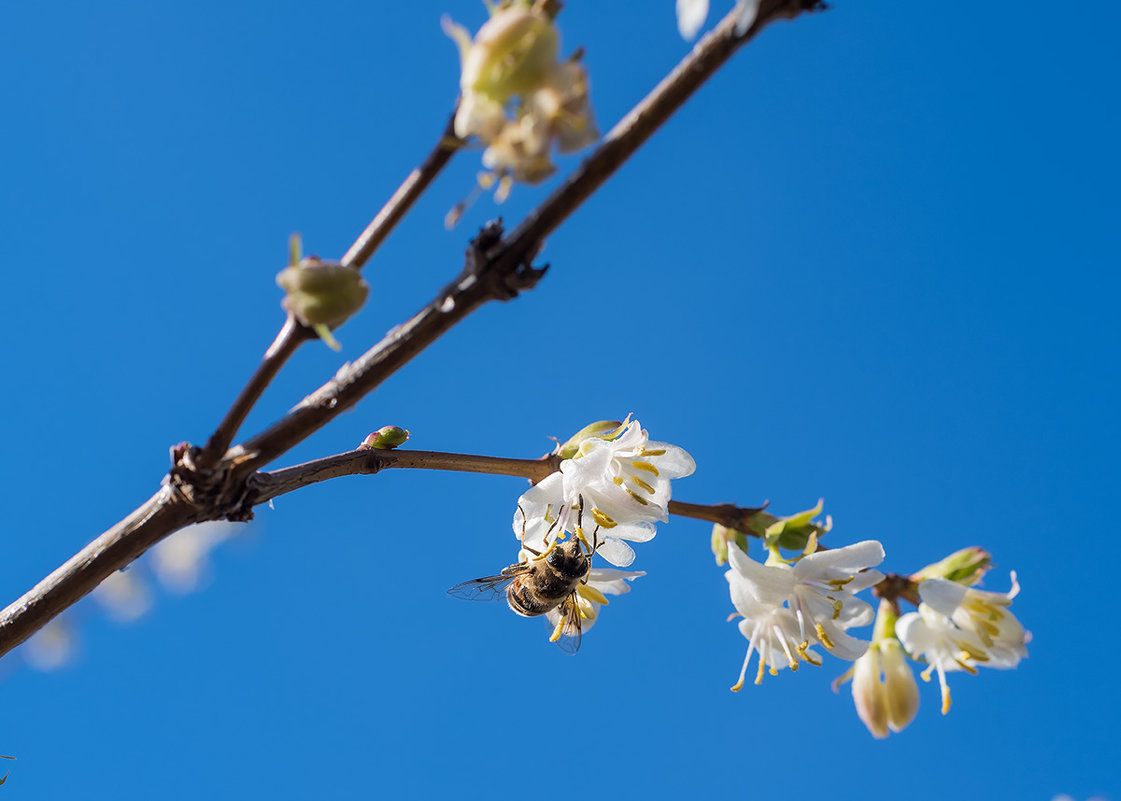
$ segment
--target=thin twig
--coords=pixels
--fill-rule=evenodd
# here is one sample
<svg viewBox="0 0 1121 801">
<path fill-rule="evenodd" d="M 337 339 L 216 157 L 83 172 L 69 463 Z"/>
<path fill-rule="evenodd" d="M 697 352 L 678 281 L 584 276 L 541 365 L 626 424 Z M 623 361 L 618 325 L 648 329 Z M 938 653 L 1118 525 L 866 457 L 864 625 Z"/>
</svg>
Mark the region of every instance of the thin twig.
<svg viewBox="0 0 1121 801">
<path fill-rule="evenodd" d="M 260 397 L 284 364 L 304 341 L 315 338 L 314 332 L 297 322 L 294 316 L 290 314 L 255 371 L 219 425 L 210 437 L 198 458 L 199 464 L 208 467 L 215 464 L 225 453 L 241 425 Z"/>
<path fill-rule="evenodd" d="M 246 501 L 256 506 L 279 496 L 318 482 L 349 475 L 367 475 L 394 468 L 405 469 L 424 469 L 522 477 L 536 483 L 559 469 L 559 457 L 552 454 L 536 459 L 520 459 L 431 451 L 361 448 L 352 451 L 265 473 L 257 473 L 249 478 L 250 494 Z"/>
<path fill-rule="evenodd" d="M 425 190 L 449 161 L 458 148 L 453 126 L 455 114 L 454 109 L 444 130 L 424 161 L 412 171 L 352 245 L 342 259 L 343 264 L 359 269 L 363 267 Z M 199 466 L 204 469 L 213 467 L 226 452 L 242 423 L 281 368 L 304 342 L 317 338 L 315 332 L 299 323 L 290 313 L 284 325 L 267 351 L 262 361 L 196 459 Z"/>
<path fill-rule="evenodd" d="M 454 132 L 454 109 L 441 138 L 422 164 L 414 169 L 353 244 L 342 258 L 342 264 L 361 269 L 433 180 L 448 162 L 461 145 Z"/>
<path fill-rule="evenodd" d="M 730 504 L 703 505 L 670 500 L 668 510 L 671 514 L 716 523 L 751 536 L 758 536 L 756 530 L 759 526 L 758 516 L 763 513 L 772 523 L 774 518 L 764 512 L 766 505 L 759 507 L 741 507 Z"/>
</svg>

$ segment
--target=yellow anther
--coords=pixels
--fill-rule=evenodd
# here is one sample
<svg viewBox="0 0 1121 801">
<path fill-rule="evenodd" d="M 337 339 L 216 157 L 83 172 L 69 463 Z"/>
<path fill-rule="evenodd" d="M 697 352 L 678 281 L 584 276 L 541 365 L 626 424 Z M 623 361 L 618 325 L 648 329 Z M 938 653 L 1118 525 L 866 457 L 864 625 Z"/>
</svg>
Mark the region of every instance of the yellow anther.
<svg viewBox="0 0 1121 801">
<path fill-rule="evenodd" d="M 968 643 L 957 640 L 953 641 L 961 650 L 961 654 L 962 658 L 980 662 L 985 662 L 989 661 L 989 655 L 985 652 L 972 646 Z"/>
<path fill-rule="evenodd" d="M 951 705 L 950 691 L 948 685 L 942 685 L 942 714 L 944 715 L 949 712 Z"/>
<path fill-rule="evenodd" d="M 919 673 L 924 682 L 930 682 L 931 678 L 934 668 L 933 664 Z"/>
<path fill-rule="evenodd" d="M 612 518 L 597 508 L 593 507 L 592 512 L 593 519 L 600 527 L 608 529 L 613 528 L 618 525 Z"/>
<path fill-rule="evenodd" d="M 851 576 L 847 578 L 832 579 L 827 582 L 832 586 L 839 589 L 842 588 L 853 580 L 856 576 Z"/>
<path fill-rule="evenodd" d="M 556 625 L 549 639 L 549 642 L 555 642 L 560 639 L 567 617 L 562 616 Z"/>
<path fill-rule="evenodd" d="M 629 488 L 625 488 L 627 494 L 642 505 L 648 505 L 647 501 Z"/>
<path fill-rule="evenodd" d="M 638 452 L 640 455 L 653 456 L 657 456 L 664 455 L 667 451 L 664 449 L 652 449 L 640 448 Z"/>
<path fill-rule="evenodd" d="M 621 476 L 616 476 L 612 479 L 614 483 L 621 486 L 624 482 L 624 478 Z"/>
<path fill-rule="evenodd" d="M 656 492 L 653 487 L 645 481 L 633 475 L 629 480 L 634 484 L 652 495 Z"/>
<path fill-rule="evenodd" d="M 819 659 L 815 659 L 811 653 L 807 652 L 803 656 L 804 660 L 810 664 L 816 667 L 820 667 L 824 663 Z"/>
<path fill-rule="evenodd" d="M 818 638 L 826 648 L 832 650 L 835 646 L 829 638 L 821 623 L 816 624 L 816 633 Z"/>
<path fill-rule="evenodd" d="M 843 601 L 836 599 L 834 599 L 832 620 L 837 620 L 843 608 Z"/>
<path fill-rule="evenodd" d="M 777 676 L 778 674 L 778 669 L 772 666 L 773 667 L 770 667 L 768 672 L 773 676 Z"/>
<path fill-rule="evenodd" d="M 580 596 L 589 600 L 594 601 L 603 605 L 608 605 L 609 601 L 605 595 L 599 590 L 591 585 L 582 584 L 577 586 L 577 592 Z"/>
<path fill-rule="evenodd" d="M 741 677 L 736 684 L 729 689 L 734 692 L 739 692 L 742 688 L 744 684 L 744 679 L 745 678 Z"/>
<path fill-rule="evenodd" d="M 655 476 L 659 476 L 660 474 L 657 468 L 651 463 L 637 460 L 631 461 L 631 465 L 634 469 L 643 470 L 651 473 Z"/>
</svg>

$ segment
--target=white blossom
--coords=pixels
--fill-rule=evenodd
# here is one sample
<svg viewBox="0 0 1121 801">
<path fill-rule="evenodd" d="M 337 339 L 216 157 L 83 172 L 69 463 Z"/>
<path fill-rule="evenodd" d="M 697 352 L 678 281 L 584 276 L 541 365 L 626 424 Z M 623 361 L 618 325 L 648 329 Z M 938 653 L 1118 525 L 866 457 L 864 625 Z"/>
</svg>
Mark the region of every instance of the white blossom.
<svg viewBox="0 0 1121 801">
<path fill-rule="evenodd" d="M 742 619 L 738 627 L 750 643 L 739 679 L 733 690 L 741 688 L 752 653 L 758 651 L 760 658 L 756 684 L 761 682 L 765 666 L 774 674 L 785 666 L 796 671 L 801 661 L 820 666 L 822 660 L 811 648 L 819 644 L 835 656 L 851 661 L 863 655 L 869 644 L 848 634 L 846 629 L 871 623 L 874 617 L 872 606 L 853 594 L 877 583 L 884 577 L 878 571 L 866 569 L 879 564 L 885 556 L 880 542 L 868 540 L 841 548 L 813 553 L 802 557 L 794 564 L 759 564 L 738 548 L 729 548 L 730 570 L 725 574 L 730 586 L 731 600 Z"/>
<path fill-rule="evenodd" d="M 1009 593 L 998 593 L 973 589 L 945 579 L 931 578 L 919 583 L 920 604 L 918 610 L 901 616 L 896 625 L 897 636 L 912 657 L 924 659 L 930 665 L 921 675 L 928 681 L 933 671 L 937 672 L 942 695 L 942 711 L 944 715 L 950 710 L 951 700 L 945 673 L 962 670 L 976 675 L 978 666 L 1006 669 L 1015 667 L 1027 654 L 1026 645 L 1031 636 L 1007 608 L 1020 590 L 1013 571 Z"/>
<path fill-rule="evenodd" d="M 587 437 L 579 443 L 573 456 L 561 462 L 560 469 L 522 495 L 512 526 L 527 549 L 544 552 L 559 534 L 573 531 L 613 565 L 624 567 L 633 563 L 634 553 L 626 541 L 645 542 L 655 536 L 655 523 L 667 521 L 671 479 L 687 476 L 695 470 L 695 462 L 682 448 L 666 443 L 649 441 L 647 433 L 637 421 L 630 421 L 605 437 Z"/>
<path fill-rule="evenodd" d="M 679 31 L 686 40 L 693 39 L 704 23 L 707 17 L 709 9 L 709 0 L 677 0 L 676 9 Z M 754 21 L 758 11 L 759 0 L 737 0 L 737 18 L 735 32 L 737 36 L 744 34 Z"/>
</svg>

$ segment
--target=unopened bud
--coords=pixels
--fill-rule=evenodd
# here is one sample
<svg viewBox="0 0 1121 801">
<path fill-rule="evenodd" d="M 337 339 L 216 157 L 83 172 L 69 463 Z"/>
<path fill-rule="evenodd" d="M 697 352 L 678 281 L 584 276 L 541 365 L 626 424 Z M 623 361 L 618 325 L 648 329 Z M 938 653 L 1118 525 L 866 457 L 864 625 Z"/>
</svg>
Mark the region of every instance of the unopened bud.
<svg viewBox="0 0 1121 801">
<path fill-rule="evenodd" d="M 978 583 L 991 566 L 991 554 L 981 547 L 971 546 L 960 550 L 931 565 L 925 567 L 911 577 L 916 582 L 931 578 L 942 578 L 968 586 Z"/>
<path fill-rule="evenodd" d="M 824 522 L 818 522 L 813 519 L 822 512 L 824 502 L 821 498 L 816 506 L 808 510 L 783 518 L 779 518 L 767 527 L 764 536 L 764 544 L 769 550 L 777 547 L 792 551 L 813 552 L 816 548 L 817 539 L 831 529 L 833 520 L 827 515 Z"/>
<path fill-rule="evenodd" d="M 563 459 L 573 458 L 579 451 L 581 443 L 590 438 L 613 439 L 622 433 L 625 424 L 618 421 L 598 421 L 586 426 L 566 441 L 558 446 L 556 453 Z"/>
<path fill-rule="evenodd" d="M 725 565 L 728 561 L 729 544 L 732 543 L 746 553 L 748 549 L 747 533 L 726 527 L 720 524 L 714 524 L 711 539 L 711 545 L 717 566 Z"/>
<path fill-rule="evenodd" d="M 306 257 L 277 274 L 277 284 L 287 292 L 281 305 L 305 325 L 312 328 L 333 348 L 338 349 L 338 344 L 331 335 L 330 331 L 344 322 L 361 307 L 368 295 L 369 287 L 356 270 L 335 262 L 326 262 L 314 257 Z"/>
<path fill-rule="evenodd" d="M 875 738 L 886 738 L 890 732 L 898 732 L 908 725 L 916 715 L 919 702 L 918 687 L 906 655 L 894 632 L 896 617 L 895 609 L 889 601 L 881 600 L 874 629 L 873 640 L 866 653 L 855 661 L 853 667 L 833 685 L 835 691 L 843 681 L 851 677 L 854 705 L 858 715 Z"/>
<path fill-rule="evenodd" d="M 392 449 L 405 443 L 410 438 L 410 432 L 398 426 L 390 425 L 383 427 L 368 435 L 361 445 L 360 448 Z"/>
</svg>

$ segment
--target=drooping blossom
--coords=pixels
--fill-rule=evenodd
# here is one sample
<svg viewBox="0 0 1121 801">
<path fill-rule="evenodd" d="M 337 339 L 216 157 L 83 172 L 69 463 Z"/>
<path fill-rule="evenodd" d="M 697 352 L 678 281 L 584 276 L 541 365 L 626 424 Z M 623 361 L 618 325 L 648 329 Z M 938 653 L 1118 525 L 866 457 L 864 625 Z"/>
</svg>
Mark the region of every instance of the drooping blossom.
<svg viewBox="0 0 1121 801">
<path fill-rule="evenodd" d="M 463 140 L 473 136 L 486 146 L 482 163 L 491 171 L 480 176 L 481 187 L 495 186 L 495 198 L 499 203 L 508 195 L 514 182 L 538 183 L 556 171 L 550 155 L 554 147 L 561 153 L 573 152 L 594 142 L 599 136 L 589 100 L 587 72 L 576 56 L 558 62 L 560 38 L 553 19 L 557 10 L 557 3 L 512 0 L 492 6 L 492 16 L 472 38 L 466 29 L 444 18 L 444 31 L 456 42 L 461 54 L 460 100 L 454 123 L 455 134 Z M 454 209 L 450 219 L 459 215 Z"/>
<path fill-rule="evenodd" d="M 852 695 L 857 714 L 875 738 L 886 738 L 890 732 L 899 732 L 912 721 L 917 712 L 919 703 L 918 688 L 906 654 L 895 634 L 895 625 L 898 615 L 890 601 L 881 600 L 871 644 L 865 654 L 857 659 L 849 670 L 834 683 L 835 692 L 845 680 L 852 679 Z"/>
<path fill-rule="evenodd" d="M 949 580 L 937 578 L 926 579 L 919 584 L 920 603 L 918 611 L 902 615 L 896 625 L 897 636 L 912 657 L 924 659 L 930 666 L 922 673 L 924 680 L 929 680 L 933 671 L 937 672 L 942 695 L 942 713 L 947 714 L 951 705 L 950 691 L 945 676 L 946 672 L 965 671 L 976 675 L 979 666 L 1003 669 L 1013 668 L 1027 655 L 1026 644 L 1030 639 L 1030 635 L 1008 609 L 1020 589 L 1014 571 L 1011 575 L 1012 588 L 1006 593 L 977 590 Z"/>
<path fill-rule="evenodd" d="M 818 644 L 835 656 L 852 661 L 865 653 L 868 643 L 848 634 L 847 629 L 872 623 L 874 615 L 871 605 L 853 594 L 879 582 L 884 577 L 877 571 L 869 569 L 884 560 L 884 550 L 879 542 L 870 540 L 832 550 L 820 551 L 801 557 L 792 565 L 780 562 L 759 564 L 738 548 L 729 548 L 730 570 L 725 574 L 730 586 L 731 599 L 741 619 L 739 629 L 750 642 L 739 680 L 733 689 L 741 689 L 752 654 L 758 651 L 760 658 L 755 683 L 760 683 L 766 667 L 773 675 L 786 666 L 796 671 L 802 661 L 820 666 L 822 660 L 812 648 Z"/>
</svg>

